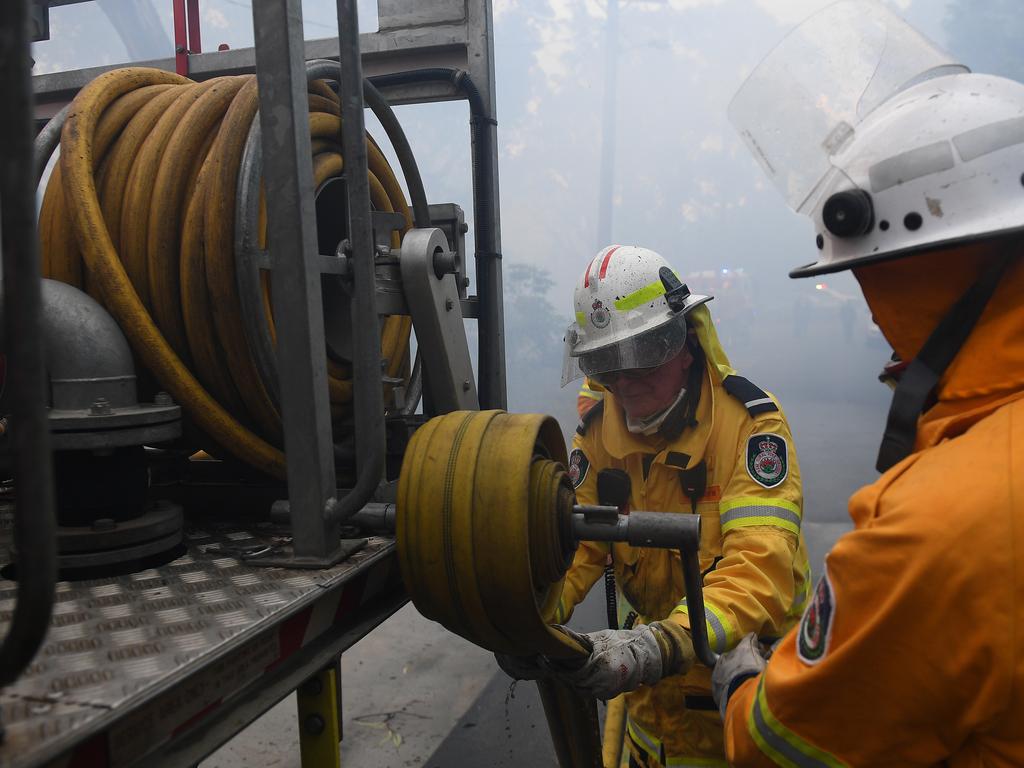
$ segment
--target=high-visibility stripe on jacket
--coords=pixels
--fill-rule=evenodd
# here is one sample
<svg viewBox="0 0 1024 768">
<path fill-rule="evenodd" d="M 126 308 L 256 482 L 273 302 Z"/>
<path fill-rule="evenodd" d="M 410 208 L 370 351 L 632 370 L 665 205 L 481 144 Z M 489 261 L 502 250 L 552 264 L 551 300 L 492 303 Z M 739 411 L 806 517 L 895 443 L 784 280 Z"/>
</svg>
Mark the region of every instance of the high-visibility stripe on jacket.
<svg viewBox="0 0 1024 768">
<path fill-rule="evenodd" d="M 729 395 L 709 365 L 696 415 L 697 424 L 675 439 L 631 434 L 612 393 L 605 393 L 604 409 L 572 443 L 587 459 L 576 493 L 579 503 L 597 503 L 597 477 L 602 469 L 617 468 L 627 471 L 632 482 L 631 510 L 690 513 L 693 508 L 680 483 L 679 472 L 705 462 L 708 482 L 696 506 L 703 519 L 700 556 L 710 637 L 717 650 L 726 650 L 748 632 L 771 638 L 781 637 L 796 620 L 806 599 L 808 575 L 807 559 L 799 527 L 803 515 L 799 466 L 784 414 L 778 408 L 752 416 L 739 399 Z M 582 543 L 566 578 L 558 618 L 563 622 L 601 576 L 610 550 L 619 587 L 645 622 L 668 619 L 689 626 L 678 553 L 670 550 L 634 548 L 624 544 Z M 700 665 L 684 677 L 670 678 L 626 695 L 631 721 L 664 744 L 668 757 L 722 759 L 725 755 L 717 712 L 686 712 L 685 695 L 709 695 L 710 671 Z M 770 488 L 758 482 L 748 462 L 753 445 L 766 441 L 785 449 L 785 475 Z"/>
<path fill-rule="evenodd" d="M 826 559 L 826 568 L 800 625 L 780 642 L 762 675 L 742 683 L 730 698 L 725 727 L 728 759 L 736 766 L 1024 766 L 1024 610 L 1024 456 L 1024 391 L 973 410 L 955 429 L 935 434 L 935 444 L 907 458 L 849 500 L 855 530 L 839 539 Z"/>
</svg>

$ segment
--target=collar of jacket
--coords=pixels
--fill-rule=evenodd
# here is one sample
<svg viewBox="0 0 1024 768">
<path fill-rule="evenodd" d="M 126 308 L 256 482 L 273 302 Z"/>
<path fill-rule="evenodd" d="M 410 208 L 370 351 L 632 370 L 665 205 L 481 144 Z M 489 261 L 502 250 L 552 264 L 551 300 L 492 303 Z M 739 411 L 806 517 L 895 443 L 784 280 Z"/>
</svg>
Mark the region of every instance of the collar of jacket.
<svg viewBox="0 0 1024 768">
<path fill-rule="evenodd" d="M 937 387 L 937 402 L 920 416 L 914 451 L 923 450 L 962 433 L 998 408 L 1024 396 L 1024 303 L 1019 299 L 1024 293 L 1024 255 L 1019 255 L 1001 278 L 998 286 L 968 338 L 944 373 Z M 959 251 L 938 254 L 937 268 L 923 275 L 915 263 L 896 260 L 882 272 L 874 273 L 864 291 L 870 307 L 894 348 L 908 360 L 969 283 L 966 277 L 950 278 L 949 269 L 968 270 L 966 265 L 958 265 Z M 912 278 L 914 282 L 914 299 L 910 303 L 905 295 L 907 281 Z M 1008 243 L 1006 247 L 1021 248 L 1020 244 Z"/>
<path fill-rule="evenodd" d="M 669 442 L 660 432 L 649 436 L 629 432 L 623 410 L 611 392 L 606 392 L 604 411 L 602 415 L 601 438 L 604 448 L 612 458 L 623 459 L 628 455 L 636 453 L 646 454 L 661 453 L 667 449 L 690 456 L 686 469 L 702 461 L 714 424 L 714 410 L 715 398 L 719 396 L 720 386 L 707 371 L 709 366 L 705 366 L 701 395 L 696 414 L 697 426 L 683 431 L 679 437 Z"/>
</svg>

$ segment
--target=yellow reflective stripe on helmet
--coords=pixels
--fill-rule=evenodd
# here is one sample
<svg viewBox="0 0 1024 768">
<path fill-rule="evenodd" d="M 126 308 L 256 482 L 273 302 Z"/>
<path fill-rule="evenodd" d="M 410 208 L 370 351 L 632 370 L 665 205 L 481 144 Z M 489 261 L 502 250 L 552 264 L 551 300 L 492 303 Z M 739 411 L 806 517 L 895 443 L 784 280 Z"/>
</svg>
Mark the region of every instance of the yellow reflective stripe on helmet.
<svg viewBox="0 0 1024 768">
<path fill-rule="evenodd" d="M 706 766 L 710 768 L 728 768 L 728 763 L 724 759 L 690 756 L 666 756 L 663 763 L 661 759 L 662 746 L 660 740 L 655 737 L 635 723 L 631 718 L 627 717 L 627 730 L 634 744 L 643 751 L 659 765 L 670 766 Z"/>
<path fill-rule="evenodd" d="M 758 526 L 772 526 L 781 528 L 799 536 L 801 524 L 801 508 L 796 504 L 784 499 L 767 499 L 759 497 L 740 497 L 721 502 L 719 506 L 721 529 L 723 534 L 738 528 Z"/>
<path fill-rule="evenodd" d="M 799 737 L 780 722 L 771 711 L 766 698 L 764 684 L 764 675 L 759 679 L 757 695 L 749 716 L 747 726 L 752 738 L 763 753 L 779 765 L 788 768 L 844 768 L 845 764 L 829 753 L 820 749 Z"/>
<path fill-rule="evenodd" d="M 614 301 L 615 308 L 621 311 L 629 311 L 639 306 L 652 301 L 665 294 L 666 290 L 664 285 L 661 280 L 657 280 L 621 298 Z"/>
<path fill-rule="evenodd" d="M 715 652 L 723 653 L 735 645 L 739 638 L 735 637 L 736 632 L 730 632 L 731 626 L 722 613 L 706 600 L 704 606 L 709 643 Z M 689 615 L 685 596 L 672 612 Z"/>
<path fill-rule="evenodd" d="M 583 328 L 586 324 L 586 316 L 584 312 L 576 311 L 575 314 L 576 323 L 579 328 Z"/>
</svg>

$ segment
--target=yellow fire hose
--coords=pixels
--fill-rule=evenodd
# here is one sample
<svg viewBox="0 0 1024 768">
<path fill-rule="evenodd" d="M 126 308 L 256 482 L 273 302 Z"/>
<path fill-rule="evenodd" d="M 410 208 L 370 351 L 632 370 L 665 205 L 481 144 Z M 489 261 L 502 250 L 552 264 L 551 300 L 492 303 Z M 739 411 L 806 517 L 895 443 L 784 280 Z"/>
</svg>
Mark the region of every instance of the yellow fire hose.
<svg viewBox="0 0 1024 768">
<path fill-rule="evenodd" d="M 576 550 L 570 527 L 575 496 L 565 474 L 566 456 L 562 435 L 554 419 L 540 415 L 513 415 L 498 411 L 452 413 L 434 418 L 415 433 L 406 452 L 398 488 L 396 528 L 400 567 L 408 592 L 420 613 L 490 651 L 515 655 L 543 654 L 558 659 L 580 658 L 586 653 L 575 641 L 549 624 L 561 592 L 562 580 Z M 564 768 L 599 768 L 602 764 L 596 703 L 549 679 L 538 684 L 560 764 Z"/>
<path fill-rule="evenodd" d="M 127 67 L 100 75 L 77 95 L 63 129 L 60 160 L 47 185 L 39 220 L 44 275 L 83 288 L 104 304 L 118 322 L 143 366 L 177 401 L 206 438 L 200 447 L 215 453 L 226 452 L 268 474 L 284 478 L 280 415 L 263 383 L 246 341 L 235 271 L 235 214 L 239 169 L 248 133 L 259 104 L 255 76 L 223 77 L 200 83 L 160 70 Z M 314 172 L 317 187 L 342 173 L 338 96 L 323 82 L 313 82 L 309 96 Z M 411 214 L 398 181 L 376 144 L 368 137 L 371 201 L 376 210 L 399 211 L 411 226 Z M 382 356 L 388 360 L 387 376 L 399 378 L 407 370 L 410 317 L 389 317 L 382 330 Z M 351 409 L 351 384 L 348 365 L 329 359 L 329 391 L 336 428 Z M 264 300 L 273 333 L 268 281 L 263 274 Z M 265 244 L 265 215 L 261 215 L 260 243 Z"/>
<path fill-rule="evenodd" d="M 602 737 L 602 760 L 604 768 L 620 768 L 624 749 L 624 742 L 626 730 L 627 712 L 624 695 L 620 694 L 606 703 L 605 725 Z"/>
</svg>

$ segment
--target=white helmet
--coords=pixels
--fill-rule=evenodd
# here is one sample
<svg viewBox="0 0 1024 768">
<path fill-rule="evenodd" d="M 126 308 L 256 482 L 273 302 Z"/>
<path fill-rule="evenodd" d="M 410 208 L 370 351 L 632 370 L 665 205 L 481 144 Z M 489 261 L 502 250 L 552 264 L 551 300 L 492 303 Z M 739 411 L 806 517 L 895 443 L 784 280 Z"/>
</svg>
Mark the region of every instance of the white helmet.
<svg viewBox="0 0 1024 768">
<path fill-rule="evenodd" d="M 748 145 L 793 208 L 809 216 L 814 222 L 819 259 L 790 272 L 793 277 L 816 275 L 935 248 L 1006 234 L 1024 227 L 1024 85 L 998 77 L 970 74 L 891 12 L 871 2 L 840 2 L 811 17 L 779 44 L 757 68 L 730 104 L 730 116 Z"/>
<path fill-rule="evenodd" d="M 566 331 L 562 386 L 584 375 L 594 375 L 611 371 L 654 367 L 666 362 L 681 351 L 686 341 L 686 325 L 683 317 L 692 309 L 709 301 L 713 297 L 692 294 L 663 257 L 651 250 L 636 246 L 611 245 L 601 250 L 590 263 L 578 282 L 574 294 L 575 320 Z"/>
</svg>

